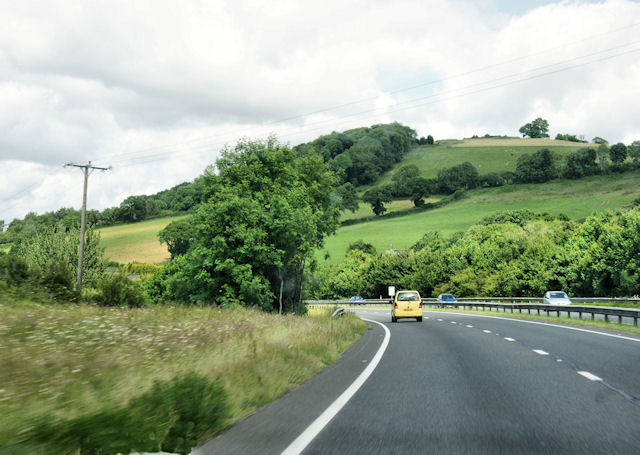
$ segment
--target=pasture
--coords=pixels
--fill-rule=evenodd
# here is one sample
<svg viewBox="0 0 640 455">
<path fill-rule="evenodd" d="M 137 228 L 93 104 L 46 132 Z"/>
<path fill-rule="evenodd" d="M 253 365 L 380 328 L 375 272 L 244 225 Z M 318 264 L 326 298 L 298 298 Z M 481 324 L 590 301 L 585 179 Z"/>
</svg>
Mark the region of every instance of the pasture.
<svg viewBox="0 0 640 455">
<path fill-rule="evenodd" d="M 602 176 L 593 176 L 577 180 L 569 180 L 561 179 L 542 184 L 510 185 L 502 187 L 473 190 L 468 192 L 466 197 L 443 207 L 394 218 L 382 218 L 372 221 L 340 227 L 335 235 L 327 238 L 324 249 L 318 252 L 316 256 L 320 263 L 334 263 L 344 257 L 348 245 L 359 240 L 371 243 L 380 253 L 392 248 L 397 249 L 409 248 L 427 232 L 438 231 L 445 235 L 464 230 L 478 221 L 484 216 L 500 210 L 527 209 L 538 212 L 563 213 L 575 220 L 582 220 L 596 211 L 620 209 L 640 197 L 640 172 L 635 172 Z M 330 258 L 324 259 L 327 252 Z"/>
</svg>

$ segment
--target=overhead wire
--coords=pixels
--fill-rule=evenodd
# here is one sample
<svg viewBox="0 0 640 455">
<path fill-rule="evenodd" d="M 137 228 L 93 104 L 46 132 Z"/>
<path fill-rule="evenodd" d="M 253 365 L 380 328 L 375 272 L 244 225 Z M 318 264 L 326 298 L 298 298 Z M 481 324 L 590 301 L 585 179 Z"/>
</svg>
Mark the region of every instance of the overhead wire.
<svg viewBox="0 0 640 455">
<path fill-rule="evenodd" d="M 419 84 L 390 91 L 386 93 L 392 95 L 448 81 L 465 76 L 495 68 L 519 61 L 526 60 L 536 56 L 548 53 L 554 50 L 580 43 L 640 26 L 640 21 L 621 27 L 592 35 L 532 53 L 501 62 L 474 69 L 443 78 L 433 80 Z M 155 147 L 118 154 L 112 154 L 100 159 L 100 162 L 119 162 L 139 159 L 130 157 L 131 155 L 152 152 L 151 158 L 164 151 L 164 153 L 171 153 L 166 149 L 177 147 L 183 148 L 194 142 L 203 142 L 206 147 L 214 145 L 225 145 L 221 137 L 236 136 L 242 134 L 246 135 L 246 129 L 240 130 L 219 133 L 214 136 L 207 136 L 199 138 L 191 138 L 171 145 Z M 259 129 L 263 130 L 269 126 L 328 112 L 376 100 L 379 96 L 375 96 L 333 106 L 305 113 L 270 121 L 258 126 L 251 127 L 250 129 Z M 209 142 L 215 138 L 216 142 Z M 127 157 L 119 159 L 119 157 Z"/>
</svg>

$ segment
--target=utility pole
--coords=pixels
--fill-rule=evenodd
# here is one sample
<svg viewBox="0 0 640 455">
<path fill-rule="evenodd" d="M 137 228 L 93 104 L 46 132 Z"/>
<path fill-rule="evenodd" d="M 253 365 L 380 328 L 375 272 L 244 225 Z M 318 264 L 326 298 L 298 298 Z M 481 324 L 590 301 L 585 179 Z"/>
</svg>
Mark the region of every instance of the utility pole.
<svg viewBox="0 0 640 455">
<path fill-rule="evenodd" d="M 88 177 L 92 171 L 97 169 L 103 171 L 110 170 L 111 166 L 107 168 L 92 166 L 90 160 L 87 164 L 83 165 L 71 163 L 66 164 L 64 167 L 76 167 L 83 170 L 84 178 L 83 200 L 81 216 L 81 228 L 78 259 L 78 267 L 77 278 L 78 290 L 80 293 L 82 286 L 83 263 L 84 255 L 85 234 L 86 226 L 86 211 L 87 195 Z"/>
</svg>

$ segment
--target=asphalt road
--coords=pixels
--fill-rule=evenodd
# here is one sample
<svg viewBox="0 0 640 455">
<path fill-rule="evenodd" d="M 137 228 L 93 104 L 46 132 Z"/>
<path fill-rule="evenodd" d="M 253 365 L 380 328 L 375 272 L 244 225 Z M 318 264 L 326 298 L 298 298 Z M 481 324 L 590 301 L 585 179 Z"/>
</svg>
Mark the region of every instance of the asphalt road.
<svg viewBox="0 0 640 455">
<path fill-rule="evenodd" d="M 357 392 L 303 449 L 303 454 L 472 453 L 608 453 L 636 454 L 640 452 L 640 337 L 624 335 L 603 336 L 584 329 L 572 330 L 551 325 L 511 319 L 427 311 L 423 322 L 407 321 L 390 324 L 389 310 L 356 310 L 363 317 L 382 322 L 389 330 L 389 343 L 379 363 Z M 343 392 L 373 358 L 385 335 L 383 327 L 372 322 L 372 328 L 341 360 L 293 392 L 241 422 L 219 437 L 197 449 L 194 453 L 281 453 Z"/>
</svg>

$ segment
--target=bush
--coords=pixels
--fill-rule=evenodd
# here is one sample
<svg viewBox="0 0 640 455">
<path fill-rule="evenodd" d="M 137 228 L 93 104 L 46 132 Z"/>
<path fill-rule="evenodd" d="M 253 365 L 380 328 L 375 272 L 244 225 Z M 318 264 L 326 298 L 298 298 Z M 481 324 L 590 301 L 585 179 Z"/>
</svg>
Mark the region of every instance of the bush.
<svg viewBox="0 0 640 455">
<path fill-rule="evenodd" d="M 78 294 L 75 289 L 75 281 L 72 270 L 66 262 L 62 261 L 51 261 L 45 268 L 42 274 L 41 281 L 45 288 L 52 293 L 55 298 L 70 301 L 76 301 L 78 297 Z"/>
<path fill-rule="evenodd" d="M 138 308 L 146 305 L 147 301 L 146 296 L 139 285 L 123 275 L 119 274 L 118 275 L 106 276 L 101 279 L 98 284 L 98 294 L 95 298 L 95 302 L 100 305 L 107 306 L 113 306 L 134 308 Z"/>
<path fill-rule="evenodd" d="M 52 416 L 44 416 L 36 421 L 32 427 L 31 434 L 27 435 L 31 441 L 45 445 L 54 453 L 111 454 L 138 452 L 156 452 L 163 451 L 186 454 L 204 437 L 222 428 L 228 413 L 226 392 L 219 383 L 193 373 L 189 373 L 182 377 L 175 378 L 171 381 L 156 381 L 149 391 L 132 400 L 125 406 L 67 420 L 59 420 Z"/>
<path fill-rule="evenodd" d="M 159 265 L 147 263 L 140 263 L 134 262 L 124 265 L 121 271 L 125 274 L 138 274 L 142 277 L 149 276 L 161 271 L 163 267 Z"/>
</svg>

